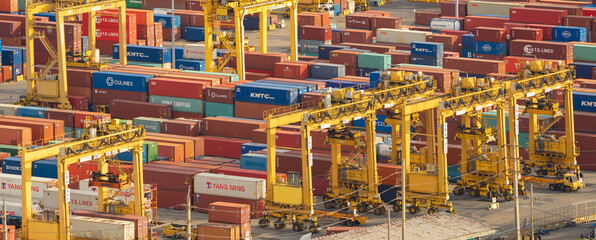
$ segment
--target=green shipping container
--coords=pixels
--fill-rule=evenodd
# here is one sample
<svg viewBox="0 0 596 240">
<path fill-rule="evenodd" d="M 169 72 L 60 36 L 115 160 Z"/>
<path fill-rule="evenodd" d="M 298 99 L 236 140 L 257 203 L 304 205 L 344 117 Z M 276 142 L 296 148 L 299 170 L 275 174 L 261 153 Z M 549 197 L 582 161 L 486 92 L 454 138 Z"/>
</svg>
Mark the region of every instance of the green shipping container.
<svg viewBox="0 0 596 240">
<path fill-rule="evenodd" d="M 76 137 L 75 134 L 75 129 L 71 127 L 64 127 L 65 138 L 66 137 L 70 138 L 74 138 Z"/>
<path fill-rule="evenodd" d="M 318 57 L 318 52 L 316 53 L 301 52 L 298 54 L 305 56 L 311 56 Z"/>
<path fill-rule="evenodd" d="M 387 69 L 391 67 L 391 56 L 386 54 L 370 53 L 360 53 L 362 54 L 358 54 L 358 68 L 383 69 L 381 70 L 383 70 Z"/>
<path fill-rule="evenodd" d="M 230 77 L 230 81 L 233 82 L 240 80 L 237 74 L 224 73 L 212 72 L 201 71 L 187 70 L 183 70 L 182 72 L 196 73 L 209 75 L 222 76 L 226 76 Z"/>
<path fill-rule="evenodd" d="M 205 102 L 205 116 L 208 117 L 214 117 L 223 116 L 234 117 L 234 104 L 215 103 L 213 102 Z"/>
<path fill-rule="evenodd" d="M 158 156 L 158 147 L 156 142 L 146 141 L 144 141 L 145 149 L 147 152 L 147 162 L 151 162 L 157 160 Z"/>
<path fill-rule="evenodd" d="M 181 98 L 161 96 L 155 95 L 151 95 L 149 98 L 149 102 L 154 103 L 165 104 L 172 105 L 172 111 L 182 112 L 195 113 L 203 113 L 203 101 L 199 99 L 195 99 Z"/>
<path fill-rule="evenodd" d="M 142 1 L 140 0 L 126 0 L 126 6 L 127 8 L 142 9 Z"/>
<path fill-rule="evenodd" d="M 26 9 L 26 0 L 18 0 L 18 10 L 21 11 L 25 11 Z"/>
<path fill-rule="evenodd" d="M 573 46 L 573 60 L 575 61 L 596 62 L 596 45 L 575 44 Z"/>
<path fill-rule="evenodd" d="M 0 144 L 0 152 L 6 152 L 11 154 L 11 156 L 15 156 L 19 154 L 19 147 L 17 146 L 10 145 L 6 145 Z"/>
<path fill-rule="evenodd" d="M 133 125 L 142 125 L 148 133 L 149 132 L 158 133 L 162 133 L 162 128 L 163 122 L 167 121 L 167 119 L 163 119 L 146 117 L 138 117 L 133 119 Z"/>
<path fill-rule="evenodd" d="M 75 128 L 75 138 L 81 138 L 82 136 L 85 132 L 84 128 Z"/>
</svg>

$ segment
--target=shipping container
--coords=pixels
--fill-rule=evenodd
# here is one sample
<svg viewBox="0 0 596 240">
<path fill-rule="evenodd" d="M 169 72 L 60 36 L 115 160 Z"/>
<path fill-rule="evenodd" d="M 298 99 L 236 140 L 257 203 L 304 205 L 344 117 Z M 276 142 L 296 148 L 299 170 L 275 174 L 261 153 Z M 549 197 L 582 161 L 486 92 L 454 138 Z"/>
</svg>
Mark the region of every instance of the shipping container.
<svg viewBox="0 0 596 240">
<path fill-rule="evenodd" d="M 509 16 L 510 9 L 514 7 L 523 7 L 525 3 L 517 2 L 501 2 L 479 1 L 467 1 L 467 7 L 468 15 L 490 15 Z M 462 16 L 467 16 L 465 15 L 459 15 Z"/>
<path fill-rule="evenodd" d="M 331 41 L 332 39 L 332 34 L 331 27 L 305 25 L 300 27 L 300 38 L 303 39 L 309 40 L 326 41 Z"/>
<path fill-rule="evenodd" d="M 240 240 L 240 230 L 238 225 L 225 224 L 217 223 L 202 223 L 197 226 L 197 240 L 208 240 L 223 239 L 236 240 Z"/>
<path fill-rule="evenodd" d="M 241 198 L 255 200 L 264 199 L 266 191 L 265 184 L 265 180 L 261 179 L 225 175 L 208 173 L 199 173 L 194 176 L 194 193 L 199 194 L 204 194 L 228 197 Z"/>
<path fill-rule="evenodd" d="M 442 17 L 444 18 L 435 18 L 431 19 L 430 26 L 430 30 L 433 32 L 437 33 L 442 30 L 462 30 L 462 21 L 457 19 L 447 18 Z"/>
<path fill-rule="evenodd" d="M 279 62 L 274 64 L 274 75 L 275 77 L 295 79 L 305 79 L 309 77 L 309 64 L 293 63 Z"/>
<path fill-rule="evenodd" d="M 45 111 L 49 109 L 49 108 L 40 107 L 26 106 L 22 106 L 17 109 L 17 114 L 18 116 L 36 118 L 45 118 Z"/>
<path fill-rule="evenodd" d="M 209 218 L 209 222 L 229 223 L 234 224 L 239 224 L 241 225 L 247 223 L 250 225 L 251 216 L 250 211 L 250 205 L 224 202 L 216 202 L 209 204 L 208 214 Z"/>
<path fill-rule="evenodd" d="M 71 110 L 51 109 L 47 109 L 45 112 L 45 118 L 47 119 L 62 120 L 64 123 L 64 127 L 68 127 L 72 128 L 74 127 L 75 119 L 76 112 Z"/>
<path fill-rule="evenodd" d="M 541 41 L 544 39 L 543 34 L 543 29 L 533 28 L 511 28 L 510 31 L 510 38 L 511 40 L 522 39 L 530 40 Z"/>
<path fill-rule="evenodd" d="M 258 103 L 280 105 L 290 105 L 298 103 L 298 97 L 299 97 L 297 88 L 291 88 L 280 86 L 272 85 L 255 85 L 244 84 L 236 86 L 235 91 L 235 97 L 237 101 L 251 102 Z"/>
<path fill-rule="evenodd" d="M 229 158 L 240 159 L 241 155 L 241 145 L 250 141 L 246 140 L 226 138 L 216 137 L 209 137 L 204 137 L 205 156 L 225 157 Z"/>
<path fill-rule="evenodd" d="M 478 16 L 466 16 L 465 18 L 465 22 L 463 23 L 464 27 L 464 30 L 471 31 L 472 31 L 477 27 L 488 27 L 501 28 L 503 27 L 505 22 L 506 23 L 510 21 L 510 19 L 508 18 L 500 17 Z"/>
<path fill-rule="evenodd" d="M 582 27 L 559 26 L 558 26 L 554 27 L 553 28 L 553 40 L 560 41 L 570 42 L 571 41 L 582 42 L 586 42 L 588 38 L 587 37 L 587 29 Z"/>
<path fill-rule="evenodd" d="M 391 56 L 386 54 L 368 53 L 362 53 L 358 55 L 358 67 L 361 68 L 383 69 L 386 69 L 390 68 L 391 64 Z"/>
<path fill-rule="evenodd" d="M 17 115 L 17 110 L 22 106 L 17 105 L 9 104 L 0 104 L 0 115 Z"/>
<path fill-rule="evenodd" d="M 505 42 L 491 42 L 475 41 L 475 45 L 474 52 L 477 54 L 483 54 L 496 55 L 503 56 L 507 54 L 507 43 Z"/>
<path fill-rule="evenodd" d="M 21 176 L 9 173 L 0 173 L 0 182 L 2 183 L 3 195 L 7 196 L 20 198 L 22 194 L 22 181 Z M 37 200 L 42 200 L 44 196 L 44 190 L 50 186 L 52 186 L 55 179 L 51 178 L 32 177 L 31 186 L 31 195 L 32 199 Z M 20 172 L 20 167 L 18 171 Z"/>
<path fill-rule="evenodd" d="M 213 86 L 211 87 L 205 88 L 204 93 L 204 95 L 205 101 L 209 102 L 213 102 L 229 104 L 233 104 L 234 102 L 234 94 L 235 90 L 234 86 Z"/>
<path fill-rule="evenodd" d="M 596 63 L 589 63 L 579 62 L 569 63 L 570 66 L 574 66 L 574 69 L 576 73 L 576 77 L 578 78 L 582 78 L 591 79 L 593 75 L 593 68 L 595 68 L 596 67 Z"/>
<path fill-rule="evenodd" d="M 201 131 L 201 122 L 195 121 L 173 120 L 169 120 L 164 122 L 163 123 L 163 132 L 169 134 L 181 135 L 186 136 L 198 136 Z"/>
<path fill-rule="evenodd" d="M 123 100 L 112 100 L 110 102 L 109 109 L 112 116 L 119 118 L 128 119 L 132 119 L 136 117 L 142 117 L 142 116 L 168 119 L 172 119 L 172 105 L 166 104 L 151 103 L 147 102 L 142 102 Z"/>
<path fill-rule="evenodd" d="M 373 43 L 373 32 L 371 31 L 365 30 L 351 29 L 347 29 L 343 31 L 342 32 L 342 38 L 341 36 L 342 42 L 362 43 L 365 44 L 369 43 Z"/>
<path fill-rule="evenodd" d="M 161 96 L 157 95 L 150 95 L 149 100 L 150 103 L 154 103 L 162 105 L 170 105 L 172 110 L 177 112 L 198 113 L 200 114 L 204 112 L 203 103 L 202 99 L 183 98 L 177 97 Z"/>
<path fill-rule="evenodd" d="M 329 55 L 331 51 L 344 49 L 348 49 L 351 48 L 347 46 L 335 45 L 320 45 L 322 46 L 318 46 L 318 55 L 319 59 L 328 59 L 330 58 Z"/>
<path fill-rule="evenodd" d="M 190 27 L 184 27 L 182 33 L 182 38 L 187 40 L 194 41 L 201 41 L 199 42 L 205 41 L 205 31 L 204 27 L 192 27 L 188 26 Z M 215 39 L 215 36 L 213 36 L 213 39 Z"/>
<path fill-rule="evenodd" d="M 167 63 L 172 62 L 172 53 L 170 48 L 147 46 L 142 46 L 127 44 L 127 59 L 131 61 L 147 62 L 164 64 Z M 119 59 L 119 44 L 113 44 L 113 59 Z"/>
<path fill-rule="evenodd" d="M 527 23 L 546 24 L 559 25 L 563 24 L 563 17 L 567 16 L 568 12 L 564 10 L 539 9 L 535 8 L 513 7 L 515 8 L 510 8 L 510 12 L 509 17 L 510 17 L 510 21 L 515 22 Z"/>
<path fill-rule="evenodd" d="M 567 62 L 573 62 L 573 54 L 572 45 L 568 43 L 550 42 L 542 41 L 520 40 L 512 40 L 510 43 L 510 56 L 534 56 L 538 58 L 554 59 L 563 60 Z"/>
<path fill-rule="evenodd" d="M 265 122 L 261 120 L 253 120 L 236 118 L 220 117 L 209 117 L 204 119 L 205 126 L 204 131 L 205 135 L 234 138 L 245 139 L 251 139 L 251 134 L 254 129 L 265 128 Z"/>
<path fill-rule="evenodd" d="M 444 54 L 444 45 L 440 43 L 428 42 L 412 42 L 411 45 L 411 55 L 425 56 L 429 56 L 437 58 L 442 58 Z"/>
<path fill-rule="evenodd" d="M 82 238 L 104 240 L 116 239 L 129 240 L 135 239 L 135 225 L 133 222 L 89 217 L 77 216 L 76 215 L 69 218 L 73 229 L 77 230 L 72 232 L 73 237 Z"/>
<path fill-rule="evenodd" d="M 54 124 L 50 123 L 46 123 L 29 121 L 25 121 L 14 119 L 0 118 L 0 125 L 18 126 L 23 127 L 31 128 L 31 132 L 32 136 L 31 139 L 33 142 L 40 141 L 49 141 L 53 140 L 54 136 Z"/>
<path fill-rule="evenodd" d="M 74 189 L 70 189 L 70 211 L 84 210 L 97 211 L 98 196 L 98 192 L 87 191 Z M 58 188 L 48 188 L 43 191 L 43 201 L 45 209 L 59 209 L 59 193 Z M 82 229 L 77 230 L 82 232 Z"/>
<path fill-rule="evenodd" d="M 146 102 L 148 98 L 146 92 L 128 91 L 117 90 L 109 89 L 94 88 L 92 92 L 93 105 L 109 105 L 110 101 L 115 99 L 135 101 Z"/>
<path fill-rule="evenodd" d="M 148 94 L 152 95 L 156 95 L 173 97 L 195 99 L 203 99 L 203 95 L 204 89 L 210 86 L 210 84 L 203 82 L 189 80 L 185 80 L 163 77 L 157 77 L 149 80 Z"/>
<path fill-rule="evenodd" d="M 222 116 L 233 117 L 234 115 L 234 104 L 219 103 L 213 102 L 205 102 L 205 117 L 215 117 Z"/>
<path fill-rule="evenodd" d="M 0 144 L 13 145 L 25 146 L 30 145 L 32 141 L 31 138 L 32 134 L 30 128 L 14 126 L 0 125 Z"/>
<path fill-rule="evenodd" d="M 441 15 L 441 13 L 440 12 L 430 11 L 417 11 L 415 14 L 415 24 L 422 25 L 430 25 L 430 23 L 431 19 L 440 17 Z"/>
<path fill-rule="evenodd" d="M 322 79 L 330 79 L 345 76 L 345 66 L 343 65 L 327 63 L 315 63 L 311 68 L 311 75 L 313 78 Z"/>
<path fill-rule="evenodd" d="M 72 214 L 74 216 L 81 216 L 97 218 L 109 219 L 130 222 L 134 222 L 135 236 L 136 239 L 142 239 L 147 237 L 149 231 L 147 221 L 147 217 L 143 216 L 129 215 L 110 213 L 95 211 L 82 210 L 78 211 L 73 211 Z"/>
<path fill-rule="evenodd" d="M 93 87 L 96 88 L 108 89 L 126 91 L 147 92 L 147 81 L 154 76 L 146 75 L 125 73 L 104 71 L 98 71 L 93 73 Z"/>
<path fill-rule="evenodd" d="M 573 44 L 573 60 L 576 61 L 592 62 L 596 62 L 596 45 L 577 44 Z"/>
<path fill-rule="evenodd" d="M 444 68 L 449 69 L 457 69 L 463 72 L 471 74 L 485 75 L 489 73 L 505 73 L 505 65 L 503 61 L 488 60 L 482 59 L 454 58 L 456 57 L 446 57 L 444 60 Z"/>
<path fill-rule="evenodd" d="M 371 30 L 371 19 L 372 15 L 362 14 L 350 14 L 345 17 L 345 20 L 346 28 L 361 29 Z"/>
<path fill-rule="evenodd" d="M 197 59 L 204 60 L 205 58 L 205 47 L 204 43 L 185 43 L 183 47 L 184 54 L 184 58 L 189 59 Z M 214 49 L 212 55 L 212 56 L 216 56 L 217 54 Z"/>
<path fill-rule="evenodd" d="M 167 121 L 167 119 L 156 118 L 144 117 L 137 117 L 133 119 L 133 125 L 142 125 L 147 132 L 160 133 L 162 133 L 162 128 L 163 122 Z"/>
<path fill-rule="evenodd" d="M 417 31 L 408 30 L 394 29 L 388 29 L 382 28 L 377 30 L 376 34 L 377 38 L 377 42 L 382 43 L 405 44 L 410 44 L 413 42 L 424 42 L 426 39 L 426 35 L 432 34 L 431 32 Z"/>
</svg>

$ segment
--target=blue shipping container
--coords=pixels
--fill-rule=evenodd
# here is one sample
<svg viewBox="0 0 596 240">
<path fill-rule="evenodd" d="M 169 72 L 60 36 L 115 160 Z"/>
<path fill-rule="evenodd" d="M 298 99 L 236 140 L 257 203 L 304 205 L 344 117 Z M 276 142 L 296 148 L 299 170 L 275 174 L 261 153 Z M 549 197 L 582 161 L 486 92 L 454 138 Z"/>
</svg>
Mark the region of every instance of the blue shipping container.
<svg viewBox="0 0 596 240">
<path fill-rule="evenodd" d="M 475 53 L 479 54 L 500 55 L 506 55 L 507 53 L 507 43 L 505 42 L 500 43 L 492 42 L 486 42 L 476 41 L 474 44 L 474 49 Z"/>
<path fill-rule="evenodd" d="M 327 63 L 315 63 L 311 68 L 311 74 L 312 78 L 325 79 L 329 79 L 346 76 L 345 75 L 345 66 L 343 65 Z"/>
<path fill-rule="evenodd" d="M 310 92 L 318 89 L 316 84 L 303 83 L 293 82 L 289 82 L 270 80 L 259 80 L 255 82 L 257 82 L 261 83 L 276 84 L 285 85 L 302 87 L 306 87 L 308 92 Z"/>
<path fill-rule="evenodd" d="M 579 78 L 593 79 L 592 78 L 592 70 L 595 66 L 596 68 L 596 63 L 589 63 L 579 62 L 575 62 L 573 63 L 568 64 L 574 66 L 575 66 L 576 73 L 576 77 Z"/>
<path fill-rule="evenodd" d="M 341 4 L 334 4 L 334 14 L 335 16 L 339 16 L 341 12 Z"/>
<path fill-rule="evenodd" d="M 248 153 L 246 154 L 242 154 L 241 157 L 240 163 L 242 169 L 246 169 L 263 171 L 267 171 L 267 155 L 262 154 L 258 154 Z"/>
<path fill-rule="evenodd" d="M 183 47 L 175 47 L 174 50 L 174 59 L 179 59 L 183 58 L 184 52 Z"/>
<path fill-rule="evenodd" d="M 186 27 L 183 29 L 182 38 L 184 39 L 194 41 L 205 41 L 205 29 L 202 27 Z M 217 39 L 215 34 L 213 34 L 213 35 L 213 40 Z"/>
<path fill-rule="evenodd" d="M 21 173 L 21 162 L 19 157 L 10 157 L 8 158 L 2 159 L 2 164 L 1 169 L 2 167 L 2 173 L 9 174 L 20 175 Z"/>
<path fill-rule="evenodd" d="M 176 65 L 176 69 L 191 70 L 201 71 L 205 71 L 205 62 L 204 60 L 184 59 L 176 59 L 175 61 Z"/>
<path fill-rule="evenodd" d="M 132 150 L 128 150 L 130 151 L 119 153 L 116 156 L 116 158 L 120 161 L 130 163 L 134 162 L 133 161 L 133 152 Z M 145 163 L 147 163 L 147 144 L 143 144 L 142 162 Z"/>
<path fill-rule="evenodd" d="M 1 46 L 1 49 L 8 49 L 15 50 L 19 50 L 21 55 L 23 64 L 26 63 L 27 63 L 26 54 L 26 47 L 8 46 Z"/>
<path fill-rule="evenodd" d="M 3 48 L 2 51 L 2 65 L 10 65 L 8 66 L 23 64 L 22 53 L 22 51 L 20 50 Z"/>
<path fill-rule="evenodd" d="M 172 15 L 154 14 L 154 22 L 158 22 L 163 24 L 163 28 L 171 29 L 172 28 L 179 28 L 181 24 L 181 20 L 180 16 L 174 15 L 173 21 L 173 25 L 172 22 Z"/>
<path fill-rule="evenodd" d="M 146 46 L 142 46 L 127 44 L 127 59 L 130 61 L 148 62 L 153 63 L 158 63 L 162 64 L 167 63 L 172 61 L 172 53 L 171 48 L 159 47 Z M 119 59 L 119 44 L 115 44 L 113 47 L 113 59 Z"/>
<path fill-rule="evenodd" d="M 462 47 L 465 48 L 473 48 L 475 47 L 474 42 L 474 34 L 464 34 L 466 35 L 462 35 L 461 40 L 462 38 Z"/>
<path fill-rule="evenodd" d="M 474 56 L 474 49 L 472 48 L 462 48 L 461 57 L 468 58 L 473 58 Z"/>
<path fill-rule="evenodd" d="M 370 85 L 369 83 L 365 83 L 353 82 L 337 80 L 324 80 L 322 81 L 326 83 L 326 87 L 331 88 L 345 88 L 352 87 L 359 90 L 362 89 L 368 89 Z"/>
<path fill-rule="evenodd" d="M 428 42 L 412 42 L 411 45 L 411 55 L 427 56 L 431 56 L 437 58 L 437 57 L 441 57 L 441 59 L 444 55 L 444 47 L 442 43 Z"/>
<path fill-rule="evenodd" d="M 295 88 L 291 89 L 292 88 L 279 87 L 271 85 L 255 85 L 244 84 L 240 85 L 237 85 L 235 89 L 235 101 L 258 103 L 276 105 L 292 105 L 298 103 L 298 89 Z"/>
<path fill-rule="evenodd" d="M 32 174 L 33 176 L 38 177 L 51 178 L 55 179 L 58 177 L 57 174 L 57 162 L 56 158 L 52 158 L 54 159 L 43 160 L 37 161 L 33 163 Z"/>
<path fill-rule="evenodd" d="M 443 59 L 441 58 L 437 58 L 430 56 L 416 56 L 412 55 L 411 57 L 410 55 L 410 64 L 424 65 L 429 66 L 433 66 L 442 67 L 443 65 Z"/>
<path fill-rule="evenodd" d="M 357 75 L 361 77 L 370 77 L 370 75 L 371 73 L 379 70 L 380 69 L 363 68 L 357 68 Z"/>
<path fill-rule="evenodd" d="M 45 118 L 45 111 L 49 109 L 49 108 L 38 107 L 28 106 L 23 106 L 17 109 L 17 115 L 20 116 L 26 117 L 41 118 Z"/>
<path fill-rule="evenodd" d="M 573 91 L 573 107 L 575 111 L 594 112 L 596 112 L 596 93 L 582 92 Z"/>
<path fill-rule="evenodd" d="M 250 142 L 251 143 L 245 143 L 241 145 L 241 154 L 245 154 L 253 152 L 267 149 L 267 144 L 258 143 L 254 143 Z"/>
<path fill-rule="evenodd" d="M 13 65 L 12 68 L 13 79 L 16 79 L 17 77 L 18 76 L 23 75 L 23 65 L 21 64 L 19 65 Z"/>
<path fill-rule="evenodd" d="M 318 47 L 318 55 L 319 59 L 327 59 L 328 61 L 329 57 L 330 51 L 350 48 L 349 46 L 335 45 L 322 45 Z"/>
<path fill-rule="evenodd" d="M 555 26 L 557 27 L 553 27 L 553 40 L 562 41 L 567 41 L 565 42 L 573 41 L 586 42 L 587 40 L 587 29 L 582 27 L 560 26 Z"/>
<path fill-rule="evenodd" d="M 376 132 L 391 133 L 392 126 L 390 124 L 384 125 L 384 122 L 386 118 L 386 116 L 381 115 L 377 115 L 376 118 L 377 118 L 375 122 L 376 124 L 375 128 Z M 364 118 L 363 119 L 355 120 L 354 123 L 354 127 L 365 128 L 366 126 Z"/>
<path fill-rule="evenodd" d="M 117 90 L 127 91 L 142 92 L 147 92 L 147 85 L 149 79 L 153 78 L 153 76 L 149 75 L 132 74 L 128 73 L 123 73 L 104 71 L 98 71 L 93 73 L 93 88 L 99 88 Z"/>
<path fill-rule="evenodd" d="M 381 76 L 382 74 L 387 73 L 384 71 L 374 71 L 369 74 L 370 79 L 369 84 L 370 88 L 377 88 L 380 82 Z"/>
</svg>

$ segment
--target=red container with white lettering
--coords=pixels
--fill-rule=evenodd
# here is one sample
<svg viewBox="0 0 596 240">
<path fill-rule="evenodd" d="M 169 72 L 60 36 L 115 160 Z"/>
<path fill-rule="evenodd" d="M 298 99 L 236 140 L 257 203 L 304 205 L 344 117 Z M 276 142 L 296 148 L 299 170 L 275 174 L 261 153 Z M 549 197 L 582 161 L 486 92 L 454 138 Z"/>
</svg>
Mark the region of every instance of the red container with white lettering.
<svg viewBox="0 0 596 240">
<path fill-rule="evenodd" d="M 307 79 L 309 76 L 309 65 L 307 64 L 283 62 L 279 62 L 274 64 L 274 77 L 294 79 Z"/>
<path fill-rule="evenodd" d="M 495 17 L 477 16 L 466 16 L 464 20 L 464 29 L 468 31 L 472 31 L 477 27 L 487 27 L 502 28 L 504 23 L 509 22 L 508 18 Z"/>
<path fill-rule="evenodd" d="M 205 88 L 204 93 L 204 97 L 205 101 L 218 103 L 233 104 L 234 104 L 234 96 L 235 90 L 234 86 L 230 85 L 219 85 L 217 86 L 213 86 Z"/>
<path fill-rule="evenodd" d="M 326 27 L 309 25 L 305 25 L 300 27 L 300 38 L 302 39 L 311 40 L 324 41 L 328 41 L 332 40 L 332 31 L 331 27 Z"/>
<path fill-rule="evenodd" d="M 510 9 L 510 20 L 513 22 L 531 23 L 544 24 L 559 25 L 563 24 L 563 17 L 567 16 L 568 12 L 565 10 L 539 9 L 535 8 L 515 7 Z"/>
<path fill-rule="evenodd" d="M 223 202 L 216 202 L 209 204 L 208 217 L 210 222 L 230 223 L 235 224 L 242 224 L 250 222 L 250 205 L 244 204 L 233 203 Z"/>
<path fill-rule="evenodd" d="M 543 41 L 521 40 L 514 40 L 510 42 L 510 56 L 534 56 L 538 58 L 542 58 L 563 60 L 567 62 L 573 62 L 573 47 L 570 43 L 551 42 Z"/>
<path fill-rule="evenodd" d="M 477 27 L 474 31 L 474 41 L 493 42 L 505 42 L 506 40 L 506 29 L 504 28 L 481 27 L 480 27 Z"/>
<path fill-rule="evenodd" d="M 347 29 L 343 31 L 342 32 L 342 42 L 351 43 L 356 43 L 369 44 L 373 42 L 373 35 L 372 31 L 366 30 L 351 29 Z"/>
<path fill-rule="evenodd" d="M 204 89 L 210 86 L 211 84 L 201 81 L 184 80 L 180 79 L 176 79 L 165 77 L 157 77 L 149 80 L 148 91 L 149 95 L 155 95 L 175 97 L 184 98 L 199 99 L 203 99 L 203 95 Z"/>
<path fill-rule="evenodd" d="M 543 31 L 542 29 L 534 28 L 512 28 L 511 31 L 510 40 L 523 39 L 529 40 L 542 41 L 543 39 Z"/>
<path fill-rule="evenodd" d="M 116 27 L 98 27 L 100 26 L 96 27 L 96 39 L 99 40 L 114 42 L 118 42 L 119 40 L 119 29 Z M 136 26 L 133 28 L 127 28 L 127 33 L 126 40 L 127 38 L 127 43 L 132 44 L 136 44 L 137 40 L 137 37 Z M 88 36 L 88 28 L 84 26 L 83 31 L 83 36 Z"/>
</svg>

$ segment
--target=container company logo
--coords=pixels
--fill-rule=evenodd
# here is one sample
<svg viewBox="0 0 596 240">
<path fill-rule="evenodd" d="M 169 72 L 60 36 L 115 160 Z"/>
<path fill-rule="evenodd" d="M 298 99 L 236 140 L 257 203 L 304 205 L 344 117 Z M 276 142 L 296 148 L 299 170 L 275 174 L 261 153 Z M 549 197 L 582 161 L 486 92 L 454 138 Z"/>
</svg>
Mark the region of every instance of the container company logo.
<svg viewBox="0 0 596 240">
<path fill-rule="evenodd" d="M 19 166 L 5 165 L 5 167 L 3 167 L 7 170 L 20 171 L 21 171 L 21 167 Z"/>
<path fill-rule="evenodd" d="M 112 77 L 107 77 L 106 80 L 106 85 L 110 87 L 111 87 L 115 85 L 126 86 L 133 86 L 133 82 L 131 81 L 124 81 L 115 79 Z"/>
<path fill-rule="evenodd" d="M 212 92 L 209 94 L 211 98 L 226 98 L 227 100 L 228 96 L 226 95 L 222 95 L 216 93 L 216 92 Z"/>
<path fill-rule="evenodd" d="M 133 52 L 129 51 L 128 53 L 127 51 L 127 56 L 131 57 L 144 58 L 149 58 L 149 56 L 146 56 L 144 53 L 140 52 Z"/>
<path fill-rule="evenodd" d="M 429 49 L 425 48 L 419 48 L 415 45 L 412 45 L 412 47 L 415 51 L 416 52 L 432 53 L 433 52 Z"/>
<path fill-rule="evenodd" d="M 0 184 L 0 188 L 4 190 L 16 190 L 21 191 L 22 189 L 22 185 L 20 184 L 14 184 L 3 182 Z M 37 186 L 32 186 L 31 188 L 32 192 L 40 192 L 40 188 Z"/>
<path fill-rule="evenodd" d="M 271 99 L 274 99 L 274 97 L 272 97 L 268 94 L 262 93 L 250 93 L 250 97 L 253 98 Z"/>
<path fill-rule="evenodd" d="M 118 18 L 109 17 L 105 16 L 101 16 L 96 18 L 96 24 L 105 23 L 118 23 Z"/>
<path fill-rule="evenodd" d="M 482 47 L 483 51 L 488 52 L 490 52 L 492 48 L 491 47 L 489 44 L 484 44 Z"/>
<path fill-rule="evenodd" d="M 164 19 L 160 19 L 159 22 L 165 26 L 166 24 L 166 20 Z"/>
<path fill-rule="evenodd" d="M 570 38 L 572 34 L 571 33 L 571 32 L 566 30 L 562 32 L 561 35 L 563 38 Z"/>
<path fill-rule="evenodd" d="M 544 48 L 534 47 L 531 45 L 525 45 L 523 48 L 523 50 L 525 54 L 540 53 L 544 53 L 553 54 L 554 52 L 554 50 L 552 49 L 548 49 Z"/>
<path fill-rule="evenodd" d="M 581 101 L 581 106 L 592 107 L 596 107 L 596 102 L 592 101 Z"/>
<path fill-rule="evenodd" d="M 186 66 L 182 64 L 180 64 L 179 67 L 179 69 L 186 70 L 197 70 L 195 67 L 191 66 Z"/>
<path fill-rule="evenodd" d="M 232 185 L 218 183 L 206 182 L 207 186 L 207 189 L 224 190 L 236 191 L 241 192 L 245 192 L 245 188 L 244 186 Z"/>
<path fill-rule="evenodd" d="M 119 35 L 119 33 L 117 32 L 104 32 L 99 29 L 96 29 L 96 36 L 97 38 L 106 37 L 118 37 Z"/>
</svg>

